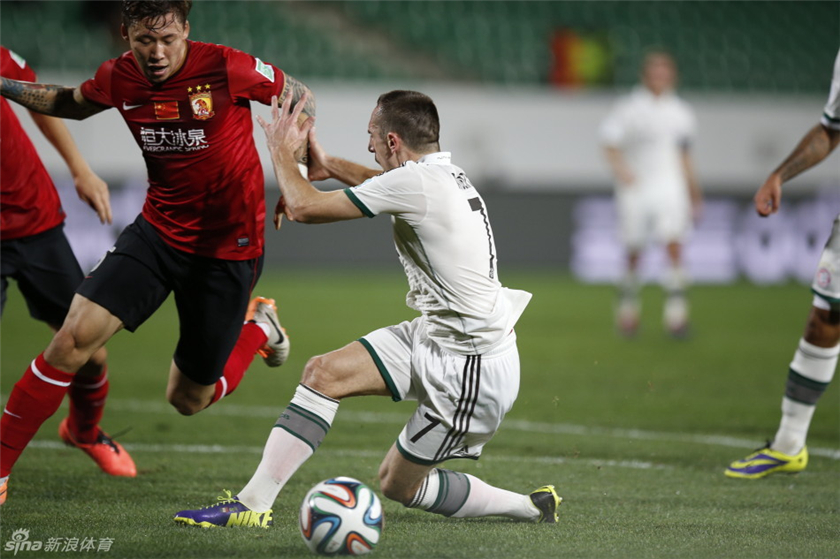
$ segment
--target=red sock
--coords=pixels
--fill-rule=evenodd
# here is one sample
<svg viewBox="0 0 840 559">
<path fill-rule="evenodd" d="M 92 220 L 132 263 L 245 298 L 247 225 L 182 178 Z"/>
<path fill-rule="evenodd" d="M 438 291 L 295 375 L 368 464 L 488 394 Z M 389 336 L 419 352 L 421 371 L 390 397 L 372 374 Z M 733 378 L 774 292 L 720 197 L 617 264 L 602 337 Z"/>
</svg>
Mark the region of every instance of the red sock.
<svg viewBox="0 0 840 559">
<path fill-rule="evenodd" d="M 3 449 L 0 453 L 0 477 L 8 476 L 18 458 L 43 423 L 56 412 L 75 375 L 56 369 L 47 363 L 41 353 L 29 366 L 23 376 L 15 385 L 10 395 L 0 422 L 0 445 Z"/>
<path fill-rule="evenodd" d="M 99 431 L 99 423 L 103 415 L 105 402 L 109 389 L 109 385 L 106 368 L 103 369 L 102 373 L 95 377 L 85 377 L 77 374 L 71 384 L 68 391 L 70 406 L 68 425 L 70 432 L 75 440 L 82 443 L 92 443 L 96 441 Z"/>
<path fill-rule="evenodd" d="M 225 366 L 223 376 L 215 385 L 215 393 L 210 405 L 233 392 L 240 382 L 255 356 L 256 352 L 267 340 L 267 336 L 261 327 L 253 322 L 248 322 L 243 325 L 240 336 Z"/>
</svg>

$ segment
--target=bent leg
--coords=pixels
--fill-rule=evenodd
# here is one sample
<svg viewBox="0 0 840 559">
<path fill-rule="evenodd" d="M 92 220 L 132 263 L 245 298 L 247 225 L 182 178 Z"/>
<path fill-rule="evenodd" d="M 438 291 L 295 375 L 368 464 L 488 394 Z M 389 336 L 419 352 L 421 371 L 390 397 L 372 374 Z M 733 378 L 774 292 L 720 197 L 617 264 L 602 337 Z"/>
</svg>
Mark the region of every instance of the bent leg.
<svg viewBox="0 0 840 559">
<path fill-rule="evenodd" d="M 265 511 L 271 508 L 279 493 L 290 478 L 318 448 L 329 430 L 338 409 L 340 398 L 365 394 L 391 395 L 370 355 L 360 342 L 353 342 L 343 348 L 324 355 L 311 358 L 304 369 L 301 381 L 289 405 L 280 415 L 267 441 L 261 462 L 251 479 L 239 494 L 240 501 L 254 511 Z"/>
<path fill-rule="evenodd" d="M 475 476 L 432 466 L 417 464 L 406 460 L 394 444 L 380 467 L 380 487 L 385 497 L 401 503 L 407 507 L 455 518 L 470 518 L 492 516 L 501 516 L 526 521 L 536 521 L 540 519 L 541 513 L 529 495 L 524 495 L 491 486 Z"/>
<path fill-rule="evenodd" d="M 257 351 L 266 341 L 266 333 L 258 324 L 246 320 L 251 290 L 259 278 L 263 258 L 234 262 L 200 258 L 181 254 L 174 257 L 175 281 L 173 292 L 179 318 L 179 339 L 173 356 L 166 398 L 181 414 L 192 415 L 229 394 L 237 387 L 247 371 Z"/>
<path fill-rule="evenodd" d="M 45 352 L 35 359 L 11 392 L 0 425 L 3 451 L 0 455 L 0 477 L 7 476 L 23 451 L 45 420 L 55 413 L 74 378 L 74 374 L 89 360 L 122 325 L 120 321 L 103 308 L 80 295 L 76 295 L 64 324 L 56 334 Z"/>
<path fill-rule="evenodd" d="M 76 294 L 64 323 L 55 335 L 44 353 L 45 360 L 51 365 L 56 368 L 69 373 L 77 373 L 108 340 L 123 327 L 122 322 L 107 309 L 81 295 Z"/>
<path fill-rule="evenodd" d="M 173 360 L 171 364 L 165 399 L 182 415 L 192 415 L 208 407 L 213 399 L 216 389 L 216 383 L 207 385 L 198 383 L 192 380 L 184 374 Z"/>
</svg>

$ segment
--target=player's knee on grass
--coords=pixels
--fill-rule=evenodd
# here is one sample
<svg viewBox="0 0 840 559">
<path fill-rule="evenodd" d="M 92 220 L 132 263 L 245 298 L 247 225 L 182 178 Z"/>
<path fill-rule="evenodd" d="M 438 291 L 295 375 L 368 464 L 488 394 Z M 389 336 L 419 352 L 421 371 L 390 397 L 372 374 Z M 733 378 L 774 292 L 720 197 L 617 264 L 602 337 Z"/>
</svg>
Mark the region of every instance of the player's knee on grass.
<svg viewBox="0 0 840 559">
<path fill-rule="evenodd" d="M 380 489 L 383 495 L 387 498 L 407 506 L 412 502 L 422 481 L 421 479 L 414 488 L 405 484 L 404 480 L 400 480 L 395 476 L 390 474 L 390 470 L 383 465 L 380 469 L 379 475 L 380 481 Z"/>
</svg>

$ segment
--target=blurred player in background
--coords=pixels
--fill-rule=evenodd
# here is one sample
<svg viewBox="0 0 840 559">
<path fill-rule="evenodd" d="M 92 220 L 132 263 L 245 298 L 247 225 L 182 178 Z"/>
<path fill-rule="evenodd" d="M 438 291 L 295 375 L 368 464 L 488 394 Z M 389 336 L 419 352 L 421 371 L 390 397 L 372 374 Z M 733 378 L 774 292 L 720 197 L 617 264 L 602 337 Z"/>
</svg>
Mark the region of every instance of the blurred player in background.
<svg viewBox="0 0 840 559">
<path fill-rule="evenodd" d="M 63 231 L 65 216 L 58 193 L 33 145 L 8 102 L 0 97 L 0 250 L 0 314 L 5 306 L 10 278 L 16 281 L 32 318 L 46 323 L 54 332 L 59 329 L 67 314 L 76 289 L 84 276 Z M 135 465 L 129 454 L 99 427 L 109 388 L 105 348 L 99 348 L 80 369 L 68 388 L 70 415 L 62 421 L 59 432 L 64 441 L 83 450 L 108 474 L 132 477 L 136 475 Z M 79 197 L 93 208 L 103 224 L 112 222 L 108 186 L 90 169 L 62 120 L 30 111 L 34 122 L 64 160 L 73 178 Z M 0 45 L 0 76 L 26 81 L 36 81 L 35 73 L 22 57 Z M 0 502 L 5 501 L 5 484 L 0 490 Z M 15 429 L 14 423 L 3 428 Z"/>
<path fill-rule="evenodd" d="M 733 462 L 724 472 L 731 478 L 756 479 L 775 473 L 794 473 L 804 470 L 808 462 L 806 440 L 809 428 L 817 403 L 834 376 L 840 350 L 840 215 L 838 215 L 820 260 L 812 286 L 814 298 L 803 336 L 789 366 L 785 394 L 782 401 L 782 418 L 774 439 L 765 446 L 741 460 Z M 829 97 L 821 119 L 802 139 L 791 154 L 770 175 L 754 196 L 755 207 L 760 216 L 767 217 L 779 210 L 782 194 L 781 185 L 822 161 L 835 149 L 840 139 L 840 50 L 835 61 Z"/>
<path fill-rule="evenodd" d="M 641 75 L 642 84 L 617 103 L 602 125 L 600 133 L 606 156 L 616 181 L 615 194 L 621 239 L 627 250 L 626 270 L 620 283 L 616 322 L 621 333 L 629 337 L 636 333 L 639 324 L 641 308 L 639 298 L 640 285 L 638 270 L 642 250 L 652 240 L 666 245 L 669 266 L 661 282 L 667 295 L 662 319 L 669 334 L 679 337 L 687 335 L 689 316 L 686 296 L 687 278 L 683 267 L 682 254 L 683 241 L 692 224 L 692 216 L 699 215 L 702 199 L 693 168 L 690 147 L 695 134 L 695 119 L 692 109 L 674 93 L 678 70 L 672 56 L 665 52 L 655 51 L 647 54 L 644 60 Z"/>
<path fill-rule="evenodd" d="M 272 96 L 299 99 L 309 88 L 274 66 L 233 48 L 188 40 L 190 1 L 124 1 L 121 31 L 131 50 L 101 65 L 95 77 L 77 88 L 29 83 L 3 78 L 0 93 L 29 109 L 53 116 L 82 119 L 112 107 L 120 111 L 143 154 L 150 181 L 144 209 L 79 286 L 66 319 L 45 352 L 37 356 L 11 393 L 2 420 L 0 474 L 4 483 L 17 459 L 43 422 L 56 411 L 76 373 L 116 332 L 124 328 L 133 332 L 174 292 L 180 323 L 180 337 L 171 363 L 167 393 L 168 400 L 181 414 L 192 415 L 234 391 L 258 351 L 270 366 L 279 366 L 286 360 L 290 345 L 277 319 L 274 301 L 260 298 L 248 301 L 262 269 L 265 215 L 263 174 L 254 142 L 250 100 L 270 103 Z M 304 113 L 315 115 L 311 95 Z"/>
<path fill-rule="evenodd" d="M 383 495 L 404 505 L 451 517 L 479 517 L 497 515 L 533 522 L 557 523 L 557 508 L 561 501 L 550 484 L 524 495 L 493 487 L 473 476 L 437 467 L 452 458 L 478 458 L 516 399 L 519 387 L 519 359 L 514 326 L 532 296 L 526 292 L 503 288 L 498 277 L 495 242 L 484 202 L 463 171 L 451 163 L 450 153 L 440 151 L 438 111 L 429 96 L 409 91 L 393 91 L 380 96 L 369 123 L 369 149 L 385 173 L 324 154 L 311 134 L 312 176 L 321 179 L 333 177 L 353 187 L 343 191 L 321 192 L 301 177 L 295 165 L 294 154 L 306 141 L 314 121 L 298 126 L 298 108 L 289 115 L 290 103 L 287 99 L 279 113 L 275 105 L 272 123 L 262 121 L 285 206 L 278 209 L 294 222 L 323 223 L 389 214 L 393 225 L 394 240 L 409 282 L 408 305 L 422 313 L 414 320 L 377 330 L 338 350 L 309 360 L 292 401 L 280 416 L 267 441 L 261 463 L 248 484 L 236 497 L 228 496 L 215 506 L 176 513 L 175 522 L 196 526 L 269 526 L 272 506 L 286 482 L 318 448 L 328 432 L 343 397 L 367 395 L 387 396 L 395 400 L 418 400 L 418 407 L 386 456 L 378 472 Z"/>
</svg>

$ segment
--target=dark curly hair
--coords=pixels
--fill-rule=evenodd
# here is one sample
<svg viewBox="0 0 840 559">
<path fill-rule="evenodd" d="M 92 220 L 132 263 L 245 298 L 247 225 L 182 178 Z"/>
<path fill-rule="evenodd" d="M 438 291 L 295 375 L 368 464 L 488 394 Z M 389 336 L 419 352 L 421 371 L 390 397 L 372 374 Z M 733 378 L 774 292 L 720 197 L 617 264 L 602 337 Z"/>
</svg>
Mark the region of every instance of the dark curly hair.
<svg viewBox="0 0 840 559">
<path fill-rule="evenodd" d="M 167 14 L 172 13 L 183 26 L 192 7 L 192 0 L 124 0 L 122 7 L 122 22 L 127 28 L 136 23 L 147 20 L 149 21 L 149 30 L 155 30 L 163 25 L 163 21 Z"/>
</svg>

